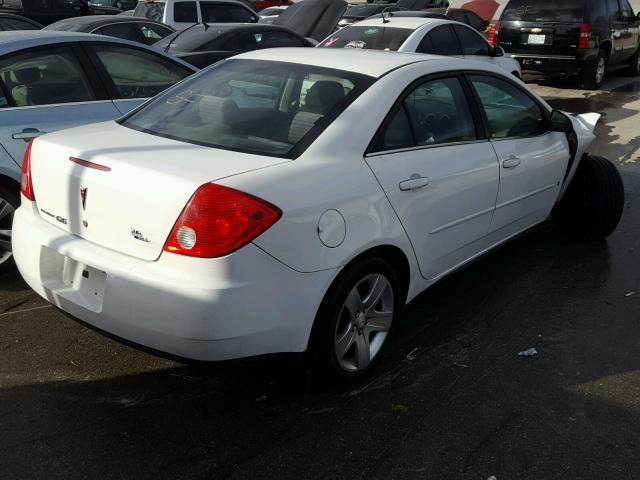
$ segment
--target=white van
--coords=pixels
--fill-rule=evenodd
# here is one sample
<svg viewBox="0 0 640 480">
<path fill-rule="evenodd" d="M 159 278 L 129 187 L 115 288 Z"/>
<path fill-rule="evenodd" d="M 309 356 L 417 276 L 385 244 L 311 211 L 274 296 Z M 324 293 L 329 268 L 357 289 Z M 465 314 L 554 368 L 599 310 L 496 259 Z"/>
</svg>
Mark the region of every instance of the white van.
<svg viewBox="0 0 640 480">
<path fill-rule="evenodd" d="M 138 2 L 133 15 L 159 21 L 178 30 L 183 30 L 197 23 L 257 23 L 259 19 L 257 13 L 241 1 L 231 0 L 150 0 Z"/>
</svg>

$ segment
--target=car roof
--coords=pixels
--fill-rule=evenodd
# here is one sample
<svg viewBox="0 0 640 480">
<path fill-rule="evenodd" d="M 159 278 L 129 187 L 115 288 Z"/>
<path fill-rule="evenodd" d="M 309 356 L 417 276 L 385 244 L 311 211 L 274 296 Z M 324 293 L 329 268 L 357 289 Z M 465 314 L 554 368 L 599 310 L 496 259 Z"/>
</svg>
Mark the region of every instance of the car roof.
<svg viewBox="0 0 640 480">
<path fill-rule="evenodd" d="M 366 19 L 352 26 L 346 27 L 347 28 L 352 28 L 368 26 L 380 26 L 411 29 L 415 30 L 423 26 L 428 25 L 434 26 L 442 24 L 459 23 L 448 20 L 436 18 L 422 17 L 403 17 L 387 16 L 386 19 L 388 20 L 385 24 L 381 17 Z"/>
<path fill-rule="evenodd" d="M 403 66 L 419 62 L 433 62 L 435 72 L 439 64 L 446 63 L 449 69 L 459 64 L 459 60 L 448 57 L 444 57 L 419 53 L 405 53 L 378 51 L 374 50 L 319 48 L 301 48 L 279 48 L 259 50 L 243 53 L 232 58 L 276 61 L 308 65 L 359 73 L 378 78 L 391 71 Z M 486 67 L 490 64 L 464 60 L 471 67 L 480 65 Z"/>
<path fill-rule="evenodd" d="M 77 42 L 85 42 L 118 43 L 131 46 L 165 56 L 170 57 L 175 61 L 187 67 L 192 70 L 197 70 L 191 65 L 172 56 L 163 53 L 139 43 L 121 39 L 114 37 L 108 37 L 85 33 L 57 31 L 37 30 L 26 30 L 22 31 L 4 31 L 0 32 L 0 56 L 34 47 L 42 46 L 60 43 Z"/>
<path fill-rule="evenodd" d="M 88 28 L 109 24 L 122 23 L 143 22 L 165 25 L 161 23 L 144 17 L 112 15 L 88 15 L 86 16 L 72 17 L 60 20 L 50 25 L 72 24 L 84 26 Z"/>
</svg>

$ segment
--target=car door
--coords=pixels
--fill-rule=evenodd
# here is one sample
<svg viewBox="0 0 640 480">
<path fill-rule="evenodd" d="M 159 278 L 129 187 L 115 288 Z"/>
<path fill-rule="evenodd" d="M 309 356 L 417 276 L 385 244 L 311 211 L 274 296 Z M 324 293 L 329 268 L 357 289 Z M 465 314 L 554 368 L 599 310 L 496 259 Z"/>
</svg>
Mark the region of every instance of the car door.
<svg viewBox="0 0 640 480">
<path fill-rule="evenodd" d="M 487 235 L 498 191 L 499 169 L 495 152 L 479 127 L 479 115 L 466 95 L 459 76 L 453 75 L 426 79 L 417 83 L 404 94 L 393 108 L 376 136 L 366 160 L 380 183 L 406 231 L 415 250 L 422 275 L 428 279 L 433 279 L 475 255 L 481 250 L 482 239 Z"/>
<path fill-rule="evenodd" d="M 637 17 L 635 16 L 632 8 L 627 0 L 619 0 L 622 19 L 626 26 L 623 37 L 623 42 L 624 56 L 625 60 L 631 57 L 635 53 L 638 48 L 639 22 Z"/>
<path fill-rule="evenodd" d="M 609 19 L 611 27 L 610 35 L 612 42 L 612 52 L 609 61 L 610 64 L 618 63 L 624 60 L 625 54 L 624 47 L 627 25 L 622 19 L 622 14 L 618 0 L 606 0 Z"/>
<path fill-rule="evenodd" d="M 0 85 L 6 97 L 4 104 L 0 106 L 0 143 L 17 163 L 20 165 L 29 140 L 45 133 L 79 125 L 116 118 L 120 114 L 107 96 L 96 77 L 96 73 L 86 59 L 81 49 L 70 45 L 55 45 L 28 50 L 3 56 L 0 60 Z"/>
<path fill-rule="evenodd" d="M 486 119 L 492 146 L 500 163 L 500 186 L 491 227 L 491 232 L 499 232 L 499 238 L 505 238 L 546 219 L 558 197 L 570 156 L 569 145 L 565 134 L 549 131 L 548 112 L 532 97 L 516 84 L 496 76 L 473 74 L 468 77 L 477 95 Z"/>
<path fill-rule="evenodd" d="M 141 48 L 119 44 L 94 43 L 86 45 L 87 51 L 107 87 L 107 91 L 119 111 L 123 114 L 127 113 L 145 101 L 190 75 L 193 71 L 158 54 L 155 54 Z"/>
</svg>

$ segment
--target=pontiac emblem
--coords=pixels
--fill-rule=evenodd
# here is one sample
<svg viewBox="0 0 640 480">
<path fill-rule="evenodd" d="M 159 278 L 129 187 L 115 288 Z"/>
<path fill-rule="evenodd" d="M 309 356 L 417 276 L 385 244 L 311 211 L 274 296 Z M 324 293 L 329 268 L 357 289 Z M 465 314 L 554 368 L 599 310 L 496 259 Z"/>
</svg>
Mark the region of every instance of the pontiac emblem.
<svg viewBox="0 0 640 480">
<path fill-rule="evenodd" d="M 86 202 L 87 198 L 88 188 L 84 187 L 86 188 L 80 188 L 80 194 L 82 207 L 83 211 L 86 209 Z"/>
</svg>

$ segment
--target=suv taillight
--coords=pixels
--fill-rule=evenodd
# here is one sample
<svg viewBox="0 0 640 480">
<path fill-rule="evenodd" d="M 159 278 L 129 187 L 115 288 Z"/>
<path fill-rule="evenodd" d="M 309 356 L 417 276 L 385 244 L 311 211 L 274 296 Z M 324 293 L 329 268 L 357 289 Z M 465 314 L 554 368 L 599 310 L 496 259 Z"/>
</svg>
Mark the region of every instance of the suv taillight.
<svg viewBox="0 0 640 480">
<path fill-rule="evenodd" d="M 491 45 L 496 46 L 499 44 L 499 37 L 500 21 L 498 21 L 494 24 L 492 24 L 488 25 L 487 30 L 487 40 Z"/>
<path fill-rule="evenodd" d="M 227 255 L 246 245 L 273 225 L 282 215 L 281 210 L 268 202 L 241 191 L 215 184 L 209 183 L 200 187 L 191 198 L 176 222 L 164 246 L 164 251 L 183 255 L 206 258 L 215 258 Z"/>
<path fill-rule="evenodd" d="M 591 36 L 591 28 L 590 24 L 583 23 L 580 27 L 580 35 L 578 43 L 578 49 L 584 49 L 588 48 L 589 41 Z"/>
<path fill-rule="evenodd" d="M 31 170 L 31 152 L 33 141 L 31 140 L 28 145 L 25 152 L 22 165 L 21 182 L 20 181 L 22 195 L 27 199 L 31 201 L 35 201 L 35 195 L 33 185 Z"/>
</svg>

